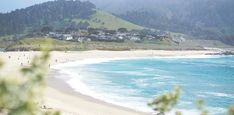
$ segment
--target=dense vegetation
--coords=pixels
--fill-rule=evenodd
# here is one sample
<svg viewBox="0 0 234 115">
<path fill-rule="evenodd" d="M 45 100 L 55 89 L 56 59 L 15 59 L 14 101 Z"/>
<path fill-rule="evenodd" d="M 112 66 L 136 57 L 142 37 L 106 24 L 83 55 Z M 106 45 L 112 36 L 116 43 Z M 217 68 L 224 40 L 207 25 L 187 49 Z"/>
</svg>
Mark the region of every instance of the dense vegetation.
<svg viewBox="0 0 234 115">
<path fill-rule="evenodd" d="M 91 15 L 95 13 L 95 5 L 89 2 L 71 1 L 61 0 L 57 0 L 59 1 L 54 1 L 48 2 L 41 4 L 35 5 L 24 9 L 16 10 L 12 12 L 4 14 L 0 14 L 0 24 L 1 26 L 0 31 L 0 35 L 13 34 L 21 33 L 26 31 L 29 32 L 37 31 L 44 27 L 45 27 L 44 30 L 53 28 L 57 29 L 62 28 L 73 25 L 73 23 L 65 20 L 66 19 L 76 18 L 85 19 L 89 18 Z"/>
<path fill-rule="evenodd" d="M 234 23 L 232 19 L 234 18 L 231 13 L 226 12 L 224 12 L 228 14 L 223 14 L 223 12 L 217 11 L 219 6 L 214 6 L 215 8 L 211 7 L 213 8 L 208 9 L 206 5 L 200 5 L 199 3 L 195 3 L 188 6 L 182 11 L 177 11 L 181 9 L 174 9 L 168 12 L 161 12 L 160 10 L 152 11 L 136 11 L 128 12 L 125 14 L 120 16 L 127 20 L 137 24 L 142 25 L 149 27 L 161 29 L 161 30 L 177 32 L 186 34 L 191 35 L 198 38 L 205 39 L 217 39 L 222 41 L 226 43 L 233 43 L 233 37 Z M 200 9 L 190 9 L 194 7 L 195 6 L 200 6 Z M 222 10 L 224 9 L 219 9 Z"/>
<path fill-rule="evenodd" d="M 87 27 L 100 28 L 115 29 L 115 30 L 122 27 L 130 29 L 141 29 L 142 27 L 121 19 L 106 12 L 102 11 L 96 9 L 95 5 L 89 2 L 81 2 L 78 0 L 59 0 L 55 1 L 52 1 L 39 4 L 23 9 L 19 9 L 11 12 L 10 13 L 0 14 L 0 26 L 1 24 L 0 32 L 0 36 L 7 35 L 15 35 L 24 33 L 25 34 L 29 34 L 38 33 L 43 32 L 41 33 L 46 33 L 52 31 L 62 32 L 66 32 L 71 30 L 76 31 L 79 29 L 87 29 Z"/>
<path fill-rule="evenodd" d="M 197 38 L 208 39 L 215 39 L 220 40 L 226 43 L 234 45 L 234 12 L 234 1 L 232 0 L 147 0 L 147 2 L 144 0 L 110 0 L 112 1 L 104 0 L 89 0 L 94 3 L 99 7 L 106 10 L 117 14 L 123 18 L 129 21 L 143 26 L 150 27 L 162 30 L 182 33 L 194 36 Z"/>
</svg>

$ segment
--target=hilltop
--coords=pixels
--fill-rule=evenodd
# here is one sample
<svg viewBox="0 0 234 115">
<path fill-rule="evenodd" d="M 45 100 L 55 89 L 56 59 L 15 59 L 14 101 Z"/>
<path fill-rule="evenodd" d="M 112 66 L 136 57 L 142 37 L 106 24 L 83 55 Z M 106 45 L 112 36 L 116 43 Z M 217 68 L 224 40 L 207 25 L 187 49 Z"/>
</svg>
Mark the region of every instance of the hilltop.
<svg viewBox="0 0 234 115">
<path fill-rule="evenodd" d="M 99 9 L 92 3 L 87 1 L 83 2 L 76 0 L 58 0 L 56 1 L 52 1 L 13 11 L 9 13 L 0 14 L 0 22 L 1 26 L 0 31 L 0 50 L 6 50 L 10 51 L 21 50 L 38 50 L 48 41 L 53 42 L 52 50 L 93 50 L 97 49 L 102 50 L 121 50 L 144 49 L 153 49 L 176 50 L 189 50 L 193 49 L 197 50 L 204 49 L 204 47 L 218 47 L 223 48 L 232 46 L 224 44 L 219 41 L 211 40 L 196 40 L 191 36 L 185 34 L 177 33 L 159 29 L 145 28 L 125 20 L 114 14 Z M 155 24 L 161 22 L 153 21 Z M 146 19 L 141 21 L 147 21 Z"/>
<path fill-rule="evenodd" d="M 15 10 L 9 13 L 0 14 L 0 26 L 1 24 L 0 32 L 0 36 L 5 35 L 19 34 L 26 33 L 31 33 L 41 31 L 41 29 L 59 31 L 68 29 L 72 29 L 76 30 L 76 29 L 92 27 L 97 28 L 116 29 L 120 28 L 135 29 L 140 29 L 144 27 L 139 26 L 124 20 L 109 13 L 99 10 L 97 10 L 95 5 L 90 2 L 82 2 L 77 0 L 73 1 L 58 0 L 54 1 L 47 2 L 22 9 Z"/>
<path fill-rule="evenodd" d="M 142 26 L 153 28 L 161 30 L 174 32 L 186 34 L 192 36 L 197 39 L 206 39 L 219 40 L 225 43 L 234 45 L 234 32 L 233 34 L 234 28 L 234 1 L 232 0 L 88 0 L 95 4 L 98 8 L 117 14 L 124 19 Z"/>
</svg>

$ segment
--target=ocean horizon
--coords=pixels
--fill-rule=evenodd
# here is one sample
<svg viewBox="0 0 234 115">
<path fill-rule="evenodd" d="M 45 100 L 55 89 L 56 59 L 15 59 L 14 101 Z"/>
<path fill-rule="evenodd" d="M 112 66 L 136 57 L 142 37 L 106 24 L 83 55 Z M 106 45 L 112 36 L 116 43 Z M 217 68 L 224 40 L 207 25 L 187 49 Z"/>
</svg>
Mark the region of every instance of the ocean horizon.
<svg viewBox="0 0 234 115">
<path fill-rule="evenodd" d="M 226 113 L 229 106 L 234 103 L 234 56 L 207 56 L 204 55 L 200 56 L 181 56 L 159 57 L 129 58 L 103 59 L 91 59 L 58 65 L 53 67 L 64 73 L 69 75 L 66 81 L 74 90 L 85 95 L 110 103 L 140 111 L 147 112 L 153 112 L 150 107 L 149 108 L 146 103 L 165 92 L 170 91 L 176 86 L 180 86 L 182 89 L 181 97 L 174 111 L 179 110 L 185 114 L 194 115 L 198 113 L 196 106 L 196 101 L 200 99 L 205 100 L 205 105 L 211 115 L 222 115 Z"/>
</svg>

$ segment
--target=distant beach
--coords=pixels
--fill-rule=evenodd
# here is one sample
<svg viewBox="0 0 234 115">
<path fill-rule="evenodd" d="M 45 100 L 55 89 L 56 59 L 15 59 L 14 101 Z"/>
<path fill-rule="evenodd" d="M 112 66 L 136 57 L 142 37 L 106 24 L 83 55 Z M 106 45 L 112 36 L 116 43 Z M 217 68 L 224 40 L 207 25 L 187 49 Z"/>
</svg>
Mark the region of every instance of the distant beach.
<svg viewBox="0 0 234 115">
<path fill-rule="evenodd" d="M 78 93 L 74 91 L 70 86 L 65 83 L 63 79 L 58 79 L 57 77 L 65 76 L 64 79 L 66 79 L 66 75 L 55 69 L 50 69 L 48 81 L 48 87 L 45 94 L 46 98 L 46 105 L 51 108 L 60 109 L 64 114 L 93 115 L 101 114 L 102 115 L 143 115 L 148 113 L 140 112 L 126 108 L 110 104 L 104 102 Z M 217 54 L 221 52 L 215 50 L 211 50 L 189 51 L 174 51 L 152 50 L 136 50 L 132 51 L 88 51 L 66 52 L 59 52 L 55 51 L 51 53 L 51 57 L 50 62 L 48 65 L 49 67 L 58 66 L 65 63 L 72 63 L 78 61 L 84 64 L 84 61 L 92 63 L 98 60 L 102 60 L 103 61 L 108 60 L 134 58 L 146 57 L 163 56 L 161 57 L 170 56 L 196 56 Z M 4 61 L 6 66 L 3 70 L 1 74 L 11 73 L 16 75 L 18 67 L 19 68 L 22 66 L 29 66 L 32 57 L 41 53 L 32 51 L 30 52 L 0 52 L 0 58 Z"/>
</svg>

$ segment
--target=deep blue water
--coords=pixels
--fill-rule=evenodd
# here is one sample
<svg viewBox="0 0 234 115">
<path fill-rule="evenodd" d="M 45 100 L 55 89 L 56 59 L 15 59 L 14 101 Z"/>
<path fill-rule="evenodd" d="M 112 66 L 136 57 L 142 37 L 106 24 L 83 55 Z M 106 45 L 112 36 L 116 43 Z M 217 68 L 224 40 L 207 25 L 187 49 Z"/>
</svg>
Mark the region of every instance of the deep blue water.
<svg viewBox="0 0 234 115">
<path fill-rule="evenodd" d="M 210 114 L 221 115 L 225 113 L 227 108 L 232 104 L 234 104 L 234 56 L 210 56 L 212 57 L 200 58 L 153 58 L 118 60 L 83 66 L 81 75 L 86 76 L 82 78 L 82 82 L 88 86 L 88 88 L 98 94 L 102 99 L 113 102 L 120 105 L 131 107 L 135 109 L 146 111 L 151 110 L 146 105 L 148 101 L 167 91 L 171 91 L 174 87 L 178 85 L 182 88 L 182 92 L 180 100 L 178 106 L 175 108 L 193 112 L 196 111 L 196 106 L 195 104 L 196 100 L 201 99 L 205 101 L 206 108 L 210 111 Z"/>
</svg>

